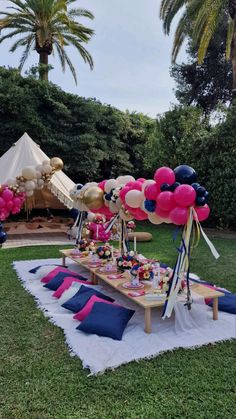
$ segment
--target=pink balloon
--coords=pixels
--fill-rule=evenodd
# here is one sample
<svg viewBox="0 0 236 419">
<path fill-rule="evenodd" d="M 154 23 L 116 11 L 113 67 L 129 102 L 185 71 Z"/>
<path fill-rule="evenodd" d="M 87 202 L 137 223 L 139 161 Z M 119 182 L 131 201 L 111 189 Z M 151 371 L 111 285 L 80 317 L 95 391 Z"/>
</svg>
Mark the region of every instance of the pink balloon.
<svg viewBox="0 0 236 419">
<path fill-rule="evenodd" d="M 208 205 L 206 203 L 204 206 L 198 207 L 194 207 L 195 211 L 196 211 L 197 215 L 199 221 L 203 221 L 207 219 L 210 213 L 210 209 Z"/>
<path fill-rule="evenodd" d="M 184 184 L 177 187 L 174 192 L 174 199 L 177 205 L 184 207 L 193 205 L 196 198 L 196 192 L 194 188 L 190 185 L 186 184 Z"/>
<path fill-rule="evenodd" d="M 119 197 L 124 204 L 125 201 L 125 196 L 130 189 L 130 188 L 126 186 L 122 188 L 119 194 Z"/>
<path fill-rule="evenodd" d="M 135 189 L 141 191 L 142 191 L 142 182 L 136 181 L 132 182 L 129 182 L 125 185 L 128 186 L 129 186 L 129 183 L 133 185 L 130 185 L 130 189 Z"/>
<path fill-rule="evenodd" d="M 12 199 L 14 196 L 13 192 L 7 188 L 5 189 L 4 189 L 2 193 L 2 197 L 5 201 L 9 201 L 12 200 Z"/>
<path fill-rule="evenodd" d="M 139 208 L 135 208 L 137 209 L 133 209 L 132 214 L 136 220 L 142 221 L 147 219 L 148 217 L 148 215 L 143 211 Z"/>
<path fill-rule="evenodd" d="M 98 187 L 100 187 L 104 192 L 105 185 L 107 180 L 105 180 L 101 181 L 99 184 L 98 182 Z"/>
<path fill-rule="evenodd" d="M 167 167 L 162 167 L 158 169 L 157 169 L 154 175 L 154 179 L 160 187 L 163 183 L 169 183 L 167 184 L 172 185 L 175 181 L 175 174 L 173 170 L 171 168 Z"/>
<path fill-rule="evenodd" d="M 170 211 L 169 213 L 169 211 L 165 211 L 158 207 L 158 205 L 156 205 L 155 211 L 156 215 L 157 215 L 162 218 L 164 219 L 169 218 Z"/>
<path fill-rule="evenodd" d="M 175 203 L 173 193 L 169 191 L 164 191 L 159 194 L 157 198 L 157 204 L 160 209 L 165 211 L 169 211 L 173 209 L 175 207 Z"/>
<path fill-rule="evenodd" d="M 4 208 L 5 206 L 5 201 L 1 196 L 0 198 L 0 209 Z"/>
<path fill-rule="evenodd" d="M 147 180 L 144 178 L 138 178 L 137 181 L 143 183 Z"/>
<path fill-rule="evenodd" d="M 14 204 L 12 200 L 8 201 L 6 203 L 6 207 L 9 211 L 10 210 L 13 208 Z"/>
<path fill-rule="evenodd" d="M 19 207 L 13 207 L 11 211 L 13 213 L 11 214 L 16 214 L 20 212 L 21 208 Z"/>
<path fill-rule="evenodd" d="M 144 191 L 144 196 L 145 194 L 146 199 L 151 200 L 156 200 L 158 195 L 160 192 L 160 190 L 156 183 L 147 186 Z"/>
<path fill-rule="evenodd" d="M 14 205 L 15 207 L 19 207 L 21 204 L 21 199 L 19 197 L 15 197 L 13 200 Z"/>
<path fill-rule="evenodd" d="M 188 217 L 188 209 L 183 207 L 178 207 L 178 206 L 171 210 L 169 217 L 172 222 L 173 223 L 177 225 L 183 225 L 187 223 Z"/>
</svg>

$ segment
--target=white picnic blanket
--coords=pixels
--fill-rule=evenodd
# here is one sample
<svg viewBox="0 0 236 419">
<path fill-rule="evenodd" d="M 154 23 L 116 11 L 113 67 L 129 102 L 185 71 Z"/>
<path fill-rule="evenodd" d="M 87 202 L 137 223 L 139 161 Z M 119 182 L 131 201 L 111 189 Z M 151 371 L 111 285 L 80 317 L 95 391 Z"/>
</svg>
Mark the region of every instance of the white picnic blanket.
<svg viewBox="0 0 236 419">
<path fill-rule="evenodd" d="M 73 319 L 73 313 L 61 307 L 56 298 L 52 297 L 52 292 L 42 286 L 41 282 L 35 278 L 35 274 L 30 274 L 29 270 L 39 265 L 55 263 L 60 265 L 61 259 L 46 259 L 42 260 L 20 261 L 12 263 L 25 289 L 34 296 L 38 306 L 50 320 L 54 324 L 62 328 L 65 334 L 66 341 L 72 355 L 76 355 L 81 359 L 84 368 L 89 368 L 92 374 L 101 373 L 110 368 L 115 368 L 130 361 L 153 357 L 165 351 L 172 350 L 180 347 L 185 348 L 192 348 L 214 342 L 236 338 L 236 316 L 220 312 L 218 321 L 212 321 L 212 309 L 203 304 L 202 300 L 193 294 L 195 301 L 190 312 L 187 310 L 182 299 L 176 304 L 175 313 L 170 319 L 161 320 L 161 310 L 152 310 L 152 333 L 147 335 L 144 331 L 144 310 L 121 294 L 105 284 L 99 287 L 104 293 L 112 297 L 120 304 L 136 311 L 125 330 L 122 341 L 116 341 L 112 339 L 84 333 L 75 329 L 79 322 Z M 85 275 L 87 270 L 72 262 L 67 265 L 72 270 Z"/>
</svg>

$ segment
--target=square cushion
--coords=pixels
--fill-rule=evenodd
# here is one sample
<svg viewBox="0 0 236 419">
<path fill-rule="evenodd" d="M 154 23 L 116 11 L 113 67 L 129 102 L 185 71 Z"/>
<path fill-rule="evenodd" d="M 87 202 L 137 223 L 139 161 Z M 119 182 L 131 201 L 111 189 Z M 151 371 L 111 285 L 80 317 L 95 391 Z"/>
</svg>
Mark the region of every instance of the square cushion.
<svg viewBox="0 0 236 419">
<path fill-rule="evenodd" d="M 63 272 L 67 274 L 67 275 L 64 276 L 72 276 L 77 278 L 78 279 L 86 281 L 87 279 L 84 277 L 80 275 L 75 272 L 68 270 L 70 269 L 64 268 L 60 266 L 61 267 L 57 267 L 54 269 L 41 279 L 41 282 L 46 283 L 47 283 L 52 279 L 59 273 Z"/>
<path fill-rule="evenodd" d="M 47 275 L 57 267 L 54 265 L 45 265 L 35 268 L 36 269 L 38 269 L 34 272 L 31 272 L 35 270 L 34 269 L 30 271 L 28 272 L 33 273 L 34 273 L 34 279 L 40 280 Z"/>
<path fill-rule="evenodd" d="M 62 295 L 59 299 L 58 301 L 59 305 L 61 305 L 65 302 L 73 297 L 79 290 L 82 285 L 81 283 L 77 282 L 72 282 L 71 286 L 66 290 L 64 291 Z"/>
<path fill-rule="evenodd" d="M 113 304 L 112 302 L 106 301 L 103 299 L 95 295 L 94 295 L 92 296 L 91 296 L 84 307 L 77 313 L 72 317 L 75 319 L 81 321 L 83 321 L 91 311 L 95 302 L 102 302 L 108 304 Z"/>
<path fill-rule="evenodd" d="M 112 304 L 110 305 L 106 303 L 100 302 L 95 302 L 91 311 L 88 315 L 76 329 L 89 333 L 96 334 L 102 336 L 109 337 L 116 340 L 121 340 L 122 336 L 127 324 L 135 312 L 134 310 L 127 309 L 123 307 L 116 306 Z"/>
<path fill-rule="evenodd" d="M 60 272 L 55 276 L 50 281 L 45 284 L 44 283 L 44 288 L 45 287 L 51 290 L 56 291 L 63 283 L 64 279 L 68 277 L 68 274 L 64 272 Z M 73 279 L 77 279 L 78 278 L 72 277 Z"/>
<path fill-rule="evenodd" d="M 79 311 L 84 307 L 91 296 L 95 295 L 105 300 L 112 302 L 115 300 L 107 296 L 96 290 L 89 287 L 84 287 L 86 286 L 82 285 L 77 293 L 69 300 L 62 304 L 62 308 L 63 307 L 76 313 L 77 312 Z"/>
<path fill-rule="evenodd" d="M 83 281 L 74 277 L 68 276 L 66 277 L 65 277 L 62 283 L 53 294 L 53 297 L 60 298 L 62 294 L 63 294 L 65 290 L 69 288 L 73 282 L 77 282 L 83 284 L 92 285 L 92 283 L 88 281 Z M 50 284 L 51 280 L 49 283 Z"/>
<path fill-rule="evenodd" d="M 232 314 L 236 314 L 236 295 L 229 292 L 222 291 L 225 293 L 225 296 L 219 297 L 218 300 L 218 308 L 221 312 L 222 311 Z M 207 304 L 210 306 L 214 305 L 212 300 Z"/>
<path fill-rule="evenodd" d="M 46 270 L 46 274 L 47 273 L 50 272 L 50 268 L 51 270 L 56 269 L 54 268 L 60 265 L 54 264 L 46 264 L 44 265 L 40 265 L 36 267 L 29 270 L 29 273 L 35 274 L 44 269 L 44 268 L 48 269 L 48 272 Z"/>
</svg>

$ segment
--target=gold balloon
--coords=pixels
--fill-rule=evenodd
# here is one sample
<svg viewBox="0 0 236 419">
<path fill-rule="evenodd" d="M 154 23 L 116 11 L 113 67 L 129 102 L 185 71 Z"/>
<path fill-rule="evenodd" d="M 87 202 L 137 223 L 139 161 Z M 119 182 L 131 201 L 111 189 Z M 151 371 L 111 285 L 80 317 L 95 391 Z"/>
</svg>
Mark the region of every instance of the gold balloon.
<svg viewBox="0 0 236 419">
<path fill-rule="evenodd" d="M 102 207 L 104 203 L 103 196 L 104 193 L 102 189 L 96 186 L 92 186 L 85 191 L 83 195 L 82 202 L 91 210 L 96 210 Z"/>
<path fill-rule="evenodd" d="M 50 159 L 50 164 L 53 168 L 54 170 L 58 171 L 63 169 L 64 165 L 63 161 L 59 158 L 58 157 L 54 157 Z"/>
</svg>

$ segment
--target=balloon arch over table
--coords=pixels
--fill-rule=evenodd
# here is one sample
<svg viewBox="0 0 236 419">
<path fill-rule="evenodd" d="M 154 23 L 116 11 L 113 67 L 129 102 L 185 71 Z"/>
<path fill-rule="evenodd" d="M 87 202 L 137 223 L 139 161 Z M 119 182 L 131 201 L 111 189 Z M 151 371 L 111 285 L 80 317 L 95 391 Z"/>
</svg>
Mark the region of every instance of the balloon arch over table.
<svg viewBox="0 0 236 419">
<path fill-rule="evenodd" d="M 83 185 L 79 184 L 75 186 L 71 193 L 75 208 L 81 211 L 78 225 L 81 232 L 84 212 L 91 212 L 103 214 L 109 219 L 111 219 L 111 226 L 114 220 L 120 219 L 124 222 L 134 219 L 139 221 L 148 220 L 153 224 L 172 223 L 178 226 L 182 226 L 182 233 L 181 242 L 178 255 L 173 274 L 173 279 L 170 285 L 168 296 L 163 314 L 164 318 L 170 316 L 181 284 L 181 274 L 186 271 L 187 289 L 187 305 L 191 309 L 191 299 L 189 281 L 189 277 L 191 242 L 191 238 L 194 226 L 198 233 L 201 231 L 215 257 L 219 257 L 218 253 L 203 231 L 200 225 L 200 221 L 206 220 L 210 213 L 210 209 L 208 205 L 208 193 L 206 189 L 197 182 L 197 175 L 194 169 L 187 165 L 182 165 L 177 167 L 173 170 L 168 167 L 162 167 L 156 170 L 153 179 L 148 179 L 140 178 L 136 180 L 130 175 L 120 176 L 115 179 L 104 180 L 100 183 L 90 182 Z"/>
</svg>

